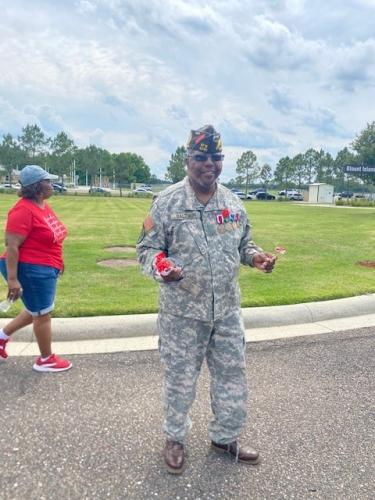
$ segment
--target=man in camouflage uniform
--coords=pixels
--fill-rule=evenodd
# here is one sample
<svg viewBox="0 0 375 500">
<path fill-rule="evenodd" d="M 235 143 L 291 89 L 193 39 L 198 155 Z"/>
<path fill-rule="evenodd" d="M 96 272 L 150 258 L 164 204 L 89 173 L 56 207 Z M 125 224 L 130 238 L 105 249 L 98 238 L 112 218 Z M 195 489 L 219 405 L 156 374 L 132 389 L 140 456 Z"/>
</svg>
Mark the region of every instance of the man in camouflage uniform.
<svg viewBox="0 0 375 500">
<path fill-rule="evenodd" d="M 164 459 L 168 470 L 176 474 L 182 472 L 185 461 L 185 440 L 190 427 L 189 411 L 194 400 L 196 384 L 203 360 L 206 358 L 211 377 L 211 398 L 213 417 L 209 429 L 213 450 L 223 453 L 228 453 L 240 461 L 250 464 L 258 463 L 258 451 L 238 446 L 237 439 L 245 422 L 247 390 L 245 366 L 245 351 L 244 328 L 241 315 L 238 276 L 240 263 L 258 268 L 264 272 L 272 272 L 276 257 L 264 252 L 251 241 L 250 227 L 244 206 L 237 196 L 216 182 L 222 170 L 222 145 L 220 136 L 210 124 L 190 133 L 187 148 L 187 178 L 165 189 L 154 201 L 150 212 L 144 222 L 142 233 L 137 246 L 138 256 L 144 272 L 160 281 L 160 305 L 158 321 L 160 355 L 165 368 L 164 395 L 165 418 L 163 429 L 167 439 L 164 451 Z M 165 272 L 159 273 L 155 258 L 162 250 L 172 266 Z"/>
</svg>

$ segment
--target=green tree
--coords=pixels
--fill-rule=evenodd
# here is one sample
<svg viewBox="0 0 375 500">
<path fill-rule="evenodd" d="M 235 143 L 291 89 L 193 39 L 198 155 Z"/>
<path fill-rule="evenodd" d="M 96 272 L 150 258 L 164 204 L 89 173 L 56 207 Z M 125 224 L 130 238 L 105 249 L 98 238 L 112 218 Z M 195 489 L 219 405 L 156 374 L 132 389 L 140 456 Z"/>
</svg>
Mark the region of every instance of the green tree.
<svg viewBox="0 0 375 500">
<path fill-rule="evenodd" d="M 73 140 L 69 138 L 65 132 L 60 132 L 51 140 L 50 145 L 51 150 L 48 159 L 48 164 L 50 167 L 52 172 L 55 173 L 61 177 L 62 181 L 64 181 L 64 176 L 68 175 L 71 173 L 75 150 L 77 149 Z"/>
<path fill-rule="evenodd" d="M 298 154 L 292 159 L 293 177 L 295 183 L 298 187 L 298 189 L 301 189 L 301 187 L 305 180 L 307 172 L 305 160 L 305 156 L 302 154 Z"/>
<path fill-rule="evenodd" d="M 331 154 L 327 152 L 322 159 L 324 167 L 324 181 L 332 185 L 335 181 L 335 166 L 334 159 Z"/>
<path fill-rule="evenodd" d="M 349 165 L 357 164 L 359 163 L 357 155 L 353 153 L 346 147 L 338 152 L 334 161 L 335 182 L 335 186 L 337 190 L 341 190 L 345 189 L 345 178 L 346 176 L 348 181 L 352 177 L 345 173 L 345 167 Z"/>
<path fill-rule="evenodd" d="M 270 165 L 266 163 L 261 167 L 259 174 L 259 177 L 262 182 L 262 183 L 266 190 L 267 190 L 267 187 L 272 177 L 272 169 Z"/>
<path fill-rule="evenodd" d="M 362 164 L 369 166 L 375 165 L 375 121 L 370 124 L 367 124 L 367 126 L 356 138 L 352 143 L 352 148 L 358 153 L 358 158 Z"/>
<path fill-rule="evenodd" d="M 0 145 L 0 165 L 3 166 L 5 172 L 8 178 L 10 184 L 12 185 L 12 177 L 13 169 L 18 168 L 23 158 L 23 156 L 19 146 L 16 141 L 11 134 L 7 134 L 3 136 L 2 141 Z"/>
<path fill-rule="evenodd" d="M 257 163 L 257 158 L 255 154 L 250 150 L 245 151 L 237 161 L 236 171 L 239 175 L 245 182 L 245 195 L 248 191 L 249 184 L 253 182 L 259 177 L 260 169 L 259 165 Z"/>
<path fill-rule="evenodd" d="M 319 156 L 320 158 L 319 152 L 313 149 L 314 148 L 309 148 L 304 154 L 304 160 L 306 172 L 305 174 L 306 176 L 306 180 L 307 184 L 311 184 L 313 182 L 316 175 L 317 166 L 319 162 Z"/>
<path fill-rule="evenodd" d="M 316 167 L 316 182 L 325 182 L 332 183 L 333 181 L 334 160 L 330 153 L 326 153 L 322 148 L 319 152 L 318 160 Z"/>
<path fill-rule="evenodd" d="M 275 181 L 279 186 L 281 188 L 288 189 L 291 187 L 290 184 L 292 180 L 294 172 L 294 168 L 292 159 L 287 156 L 280 159 L 277 165 L 274 173 L 274 177 Z"/>
<path fill-rule="evenodd" d="M 371 122 L 373 123 L 367 124 L 366 128 L 362 131 L 360 133 L 352 143 L 351 145 L 354 150 L 357 153 L 360 164 L 367 166 L 375 166 L 375 121 Z M 361 177 L 367 182 L 371 182 L 375 185 L 375 174 L 362 174 Z"/>
<path fill-rule="evenodd" d="M 122 190 L 125 184 L 132 182 L 132 174 L 131 161 L 128 153 L 121 153 L 117 154 L 113 154 L 113 161 L 115 177 L 116 183 L 120 190 L 120 196 L 122 196 Z"/>
<path fill-rule="evenodd" d="M 103 172 L 104 169 L 108 160 L 108 155 L 110 155 L 108 152 L 94 145 L 91 145 L 83 149 L 77 150 L 77 168 L 81 174 L 88 175 L 89 179 L 90 187 L 92 187 L 95 181 L 96 176 Z"/>
<path fill-rule="evenodd" d="M 130 155 L 132 166 L 133 175 L 136 182 L 140 182 L 145 183 L 150 181 L 151 174 L 149 166 L 145 162 L 141 156 L 134 153 L 125 153 Z"/>
<path fill-rule="evenodd" d="M 33 125 L 27 124 L 22 130 L 22 135 L 18 136 L 18 141 L 21 148 L 25 152 L 26 161 L 36 161 L 36 159 L 42 159 L 41 163 L 45 164 L 44 163 L 45 156 L 48 148 L 49 143 L 49 139 L 44 133 L 39 126 L 35 124 Z"/>
<path fill-rule="evenodd" d="M 166 179 L 171 181 L 175 183 L 181 180 L 185 177 L 186 173 L 185 168 L 185 163 L 187 152 L 186 148 L 183 146 L 181 146 L 176 149 L 175 153 L 171 155 L 171 158 L 169 162 L 165 176 Z"/>
<path fill-rule="evenodd" d="M 340 168 L 349 165 L 358 163 L 358 156 L 353 153 L 346 147 L 345 147 L 337 153 L 335 160 L 335 162 L 336 166 Z"/>
<path fill-rule="evenodd" d="M 116 181 L 120 189 L 120 196 L 122 196 L 122 188 L 125 184 L 129 184 L 135 182 L 149 182 L 151 177 L 149 166 L 144 161 L 142 157 L 134 153 L 127 152 L 113 155 L 112 154 L 114 171 L 116 177 Z"/>
</svg>

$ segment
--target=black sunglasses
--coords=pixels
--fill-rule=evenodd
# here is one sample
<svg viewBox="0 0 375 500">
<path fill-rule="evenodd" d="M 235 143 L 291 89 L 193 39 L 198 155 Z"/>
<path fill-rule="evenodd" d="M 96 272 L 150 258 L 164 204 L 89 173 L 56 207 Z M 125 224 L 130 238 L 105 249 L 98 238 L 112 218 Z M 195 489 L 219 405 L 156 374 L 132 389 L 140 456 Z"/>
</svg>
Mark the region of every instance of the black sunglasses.
<svg viewBox="0 0 375 500">
<path fill-rule="evenodd" d="M 221 161 L 224 159 L 224 155 L 222 154 L 217 153 L 215 154 L 200 154 L 190 155 L 189 157 L 198 162 L 205 162 L 207 161 L 209 156 L 211 157 L 212 161 L 217 162 Z"/>
</svg>

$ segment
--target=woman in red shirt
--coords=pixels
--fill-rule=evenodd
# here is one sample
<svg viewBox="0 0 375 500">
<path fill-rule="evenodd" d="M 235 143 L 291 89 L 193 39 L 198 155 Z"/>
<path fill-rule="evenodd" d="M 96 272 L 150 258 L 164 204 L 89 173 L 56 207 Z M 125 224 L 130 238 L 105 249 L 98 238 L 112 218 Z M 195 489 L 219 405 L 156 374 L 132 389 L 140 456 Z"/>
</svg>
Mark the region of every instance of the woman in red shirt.
<svg viewBox="0 0 375 500">
<path fill-rule="evenodd" d="M 41 355 L 37 359 L 33 365 L 33 369 L 40 372 L 55 372 L 68 370 L 73 365 L 68 360 L 62 359 L 51 352 L 51 312 L 54 307 L 57 279 L 63 270 L 62 243 L 67 234 L 67 230 L 45 200 L 54 193 L 50 181 L 58 177 L 50 174 L 37 165 L 28 165 L 21 170 L 20 177 L 21 188 L 20 193 L 21 198 L 11 209 L 8 214 L 5 236 L 6 246 L 6 251 L 0 258 L 0 270 L 7 281 L 8 287 L 8 297 L 12 302 L 20 297 L 26 307 L 18 316 L 0 330 L 0 357 L 7 358 L 6 345 L 11 335 L 18 330 L 32 323 Z"/>
</svg>

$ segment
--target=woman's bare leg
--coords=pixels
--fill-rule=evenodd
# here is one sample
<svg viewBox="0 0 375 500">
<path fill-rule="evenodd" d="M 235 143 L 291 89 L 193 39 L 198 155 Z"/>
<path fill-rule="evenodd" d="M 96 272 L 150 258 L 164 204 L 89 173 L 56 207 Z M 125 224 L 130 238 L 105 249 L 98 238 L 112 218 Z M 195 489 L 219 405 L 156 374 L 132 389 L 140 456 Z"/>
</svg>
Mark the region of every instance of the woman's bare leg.
<svg viewBox="0 0 375 500">
<path fill-rule="evenodd" d="M 5 326 L 3 327 L 3 331 L 6 335 L 10 336 L 11 335 L 18 330 L 32 323 L 33 321 L 33 317 L 25 310 L 24 310 L 20 313 L 12 320 Z"/>
<path fill-rule="evenodd" d="M 37 341 L 41 355 L 41 357 L 46 358 L 52 354 L 51 347 L 52 332 L 51 331 L 51 317 L 50 313 L 39 316 L 33 317 L 33 325 L 34 331 Z"/>
</svg>

